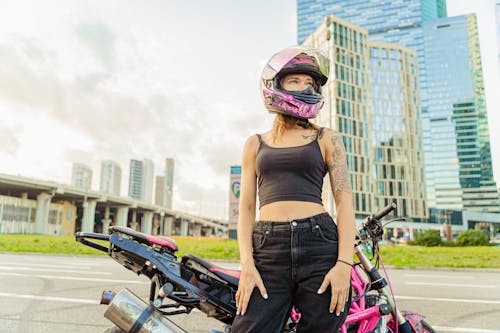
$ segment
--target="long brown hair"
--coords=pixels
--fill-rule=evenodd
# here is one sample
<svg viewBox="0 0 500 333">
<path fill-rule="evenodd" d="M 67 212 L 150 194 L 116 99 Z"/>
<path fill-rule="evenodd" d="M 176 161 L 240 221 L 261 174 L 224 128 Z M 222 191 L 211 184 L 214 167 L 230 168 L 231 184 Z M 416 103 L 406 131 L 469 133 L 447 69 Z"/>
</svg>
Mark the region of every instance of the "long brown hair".
<svg viewBox="0 0 500 333">
<path fill-rule="evenodd" d="M 302 119 L 278 113 L 275 118 L 272 129 L 272 135 L 273 143 L 275 143 L 280 140 L 281 140 L 284 132 L 298 125 L 304 128 L 309 128 L 312 124 L 307 120 Z"/>
</svg>

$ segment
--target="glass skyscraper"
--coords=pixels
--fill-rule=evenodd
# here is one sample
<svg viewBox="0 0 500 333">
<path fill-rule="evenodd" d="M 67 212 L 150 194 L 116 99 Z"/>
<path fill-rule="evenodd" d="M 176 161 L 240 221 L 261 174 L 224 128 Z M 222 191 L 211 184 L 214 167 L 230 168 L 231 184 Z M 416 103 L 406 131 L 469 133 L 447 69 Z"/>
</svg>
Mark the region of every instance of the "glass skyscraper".
<svg viewBox="0 0 500 333">
<path fill-rule="evenodd" d="M 480 185 L 489 188 L 494 183 L 492 178 L 487 179 L 487 175 L 492 173 L 488 129 L 479 51 L 479 43 L 474 19 L 469 18 L 469 29 L 455 30 L 452 38 L 441 40 L 441 46 L 447 52 L 432 55 L 424 49 L 430 42 L 428 34 L 438 33 L 437 26 L 448 25 L 445 0 L 315 0 L 297 0 L 298 38 L 299 44 L 323 21 L 325 16 L 333 14 L 368 29 L 368 39 L 400 44 L 416 51 L 418 59 L 418 73 L 421 108 L 415 111 L 421 112 L 423 125 L 428 207 L 460 209 L 466 206 L 462 200 L 466 194 L 460 186 L 460 167 L 457 151 L 456 130 L 452 117 L 453 105 L 460 100 L 450 100 L 447 95 L 441 96 L 436 87 L 447 89 L 448 85 L 454 86 L 457 94 L 465 98 L 472 98 L 478 111 L 478 142 L 481 142 L 482 156 L 481 162 L 485 177 Z M 435 61 L 441 59 L 446 61 L 441 66 L 469 63 L 470 67 L 461 66 L 437 69 L 442 75 L 433 74 Z M 447 121 L 440 120 L 441 116 L 434 114 L 445 102 L 447 106 Z M 457 44 L 471 53 L 458 51 L 452 55 Z M 442 164 L 436 163 L 433 159 L 438 154 L 446 163 Z M 445 63 L 449 56 L 462 57 Z M 451 77 L 459 77 L 459 82 L 452 82 Z M 429 29 L 430 24 L 434 24 L 437 29 Z"/>
<path fill-rule="evenodd" d="M 499 211 L 496 187 L 493 176 L 487 115 L 476 16 L 471 14 L 428 21 L 424 23 L 424 53 L 427 73 L 428 91 L 428 111 L 423 115 L 426 170 L 428 189 L 428 203 L 431 207 L 495 212 Z"/>
</svg>

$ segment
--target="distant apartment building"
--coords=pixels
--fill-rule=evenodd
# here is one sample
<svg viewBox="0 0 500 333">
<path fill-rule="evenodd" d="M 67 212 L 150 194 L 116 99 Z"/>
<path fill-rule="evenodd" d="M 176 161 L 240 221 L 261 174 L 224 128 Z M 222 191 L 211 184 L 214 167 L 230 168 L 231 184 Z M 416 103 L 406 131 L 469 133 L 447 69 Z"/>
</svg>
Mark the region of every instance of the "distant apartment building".
<svg viewBox="0 0 500 333">
<path fill-rule="evenodd" d="M 154 164 L 152 160 L 148 159 L 144 159 L 143 162 L 143 199 L 144 201 L 149 203 L 153 203 L 153 188 L 155 179 L 154 178 Z"/>
<path fill-rule="evenodd" d="M 163 176 L 156 176 L 155 179 L 155 202 L 154 200 L 155 205 L 158 205 L 163 206 L 164 204 L 164 195 L 165 181 L 165 177 Z"/>
<path fill-rule="evenodd" d="M 316 47 L 326 52 L 330 57 L 332 64 L 330 78 L 323 90 L 326 96 L 324 109 L 320 113 L 316 121 L 321 125 L 334 128 L 343 134 L 355 207 L 355 212 L 358 217 L 365 216 L 394 200 L 398 203 L 398 213 L 416 219 L 428 217 L 425 201 L 425 187 L 420 106 L 419 99 L 417 61 L 416 52 L 397 44 L 382 42 L 369 41 L 366 29 L 333 15 L 328 15 L 318 29 L 305 40 L 304 44 Z M 326 202 L 333 211 L 332 199 L 329 194 Z"/>
<path fill-rule="evenodd" d="M 173 196 L 174 176 L 174 166 L 175 162 L 173 158 L 166 158 L 165 163 L 165 173 L 164 194 L 163 203 L 164 201 L 164 206 L 170 209 L 172 209 Z"/>
<path fill-rule="evenodd" d="M 154 165 L 152 161 L 148 159 L 142 160 L 144 161 L 132 159 L 130 162 L 129 185 L 129 189 L 128 196 L 131 198 L 151 203 L 153 202 L 153 192 L 154 170 Z"/>
<path fill-rule="evenodd" d="M 92 181 L 92 168 L 89 166 L 82 163 L 72 163 L 72 170 L 71 185 L 82 189 L 87 190 L 91 189 Z"/>
<path fill-rule="evenodd" d="M 101 162 L 100 188 L 100 191 L 114 195 L 119 196 L 121 187 L 121 178 L 122 172 L 119 164 L 113 161 L 109 160 L 105 160 Z"/>
</svg>

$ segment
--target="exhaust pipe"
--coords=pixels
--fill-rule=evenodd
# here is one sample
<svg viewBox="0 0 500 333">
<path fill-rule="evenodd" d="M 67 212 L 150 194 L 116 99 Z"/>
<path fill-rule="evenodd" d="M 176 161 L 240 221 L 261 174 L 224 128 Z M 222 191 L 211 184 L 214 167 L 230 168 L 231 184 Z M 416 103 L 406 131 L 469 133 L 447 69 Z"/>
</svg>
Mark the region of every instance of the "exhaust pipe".
<svg viewBox="0 0 500 333">
<path fill-rule="evenodd" d="M 123 331 L 129 333 L 187 333 L 163 315 L 152 306 L 148 304 L 126 288 L 115 294 L 108 292 L 103 292 L 102 300 L 104 300 L 103 304 L 110 302 L 103 316 L 112 322 Z"/>
</svg>

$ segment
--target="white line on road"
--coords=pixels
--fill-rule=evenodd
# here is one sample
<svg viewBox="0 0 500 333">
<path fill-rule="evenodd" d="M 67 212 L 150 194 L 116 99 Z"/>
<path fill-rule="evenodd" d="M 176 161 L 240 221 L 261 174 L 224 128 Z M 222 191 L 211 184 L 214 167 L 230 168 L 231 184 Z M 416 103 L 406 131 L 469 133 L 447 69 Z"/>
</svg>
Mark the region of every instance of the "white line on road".
<svg viewBox="0 0 500 333">
<path fill-rule="evenodd" d="M 396 296 L 397 299 L 406 300 L 413 300 L 434 301 L 453 302 L 470 303 L 474 303 L 493 304 L 500 304 L 500 300 L 492 300 L 470 299 L 464 299 L 442 298 L 424 297 L 414 296 Z"/>
<path fill-rule="evenodd" d="M 12 267 L 38 267 L 59 268 L 66 268 L 79 269 L 83 269 L 88 270 L 93 268 L 88 265 L 81 265 L 61 264 L 57 264 L 59 265 L 53 264 L 44 264 L 28 263 L 24 262 L 22 263 L 18 263 L 2 262 L 0 264 L 4 265 L 8 265 Z"/>
<path fill-rule="evenodd" d="M 500 291 L 500 286 L 492 285 L 487 285 L 467 284 L 463 284 L 445 283 L 425 282 L 420 282 L 408 281 L 403 283 L 410 285 L 415 285 L 436 286 L 452 287 L 471 288 L 482 288 L 499 289 Z"/>
<path fill-rule="evenodd" d="M 9 271 L 18 270 L 41 271 L 53 272 L 70 273 L 86 274 L 99 275 L 109 275 L 113 274 L 109 272 L 96 272 L 94 271 L 90 272 L 78 270 L 70 270 L 60 269 L 62 270 L 54 269 L 35 268 L 27 267 L 20 267 L 4 266 L 0 266 L 0 270 L 11 270 Z"/>
<path fill-rule="evenodd" d="M 30 277 L 34 277 L 51 279 L 68 280 L 89 281 L 96 282 L 115 283 L 138 284 L 150 284 L 146 281 L 126 280 L 107 279 L 79 277 L 59 276 L 48 275 L 34 274 L 8 273 L 0 272 L 0 276 L 18 276 L 30 278 Z"/>
<path fill-rule="evenodd" d="M 474 333 L 500 333 L 500 330 L 483 329 L 471 328 L 448 327 L 436 326 L 432 325 L 433 328 L 438 331 L 441 332 L 441 331 L 446 332 L 455 332 Z"/>
<path fill-rule="evenodd" d="M 438 278 L 442 278 L 451 279 L 449 278 L 458 279 L 472 279 L 475 277 L 471 276 L 452 275 L 442 275 L 424 274 L 405 274 L 405 276 L 412 277 L 419 277 Z"/>
<path fill-rule="evenodd" d="M 98 304 L 100 303 L 96 300 L 81 299 L 73 298 L 68 298 L 60 297 L 46 296 L 30 295 L 22 294 L 6 293 L 0 292 L 0 296 L 18 298 L 30 299 L 39 300 L 46 300 L 50 301 L 67 302 L 79 303 L 92 304 Z"/>
</svg>

